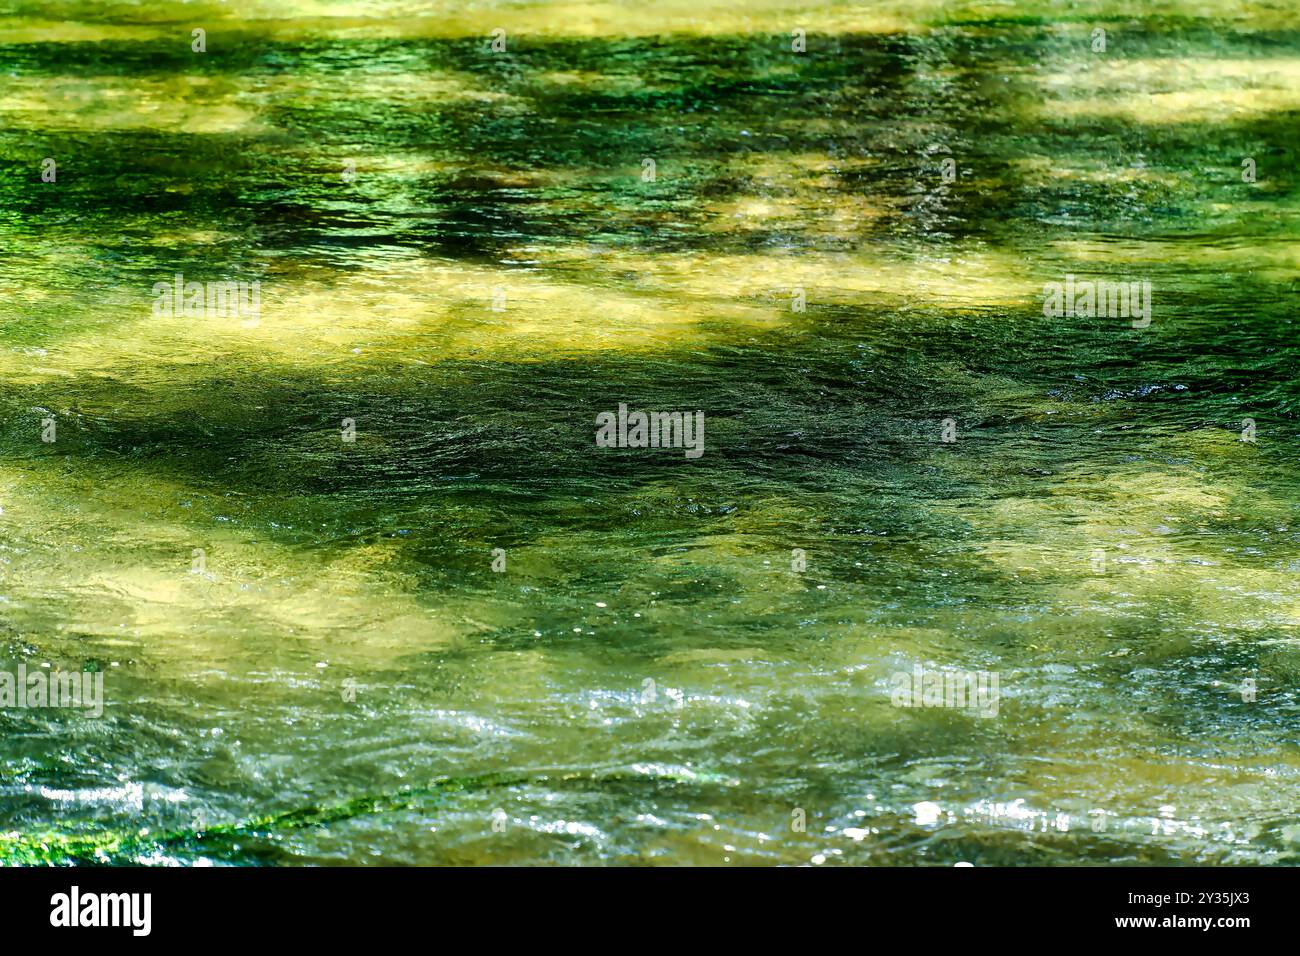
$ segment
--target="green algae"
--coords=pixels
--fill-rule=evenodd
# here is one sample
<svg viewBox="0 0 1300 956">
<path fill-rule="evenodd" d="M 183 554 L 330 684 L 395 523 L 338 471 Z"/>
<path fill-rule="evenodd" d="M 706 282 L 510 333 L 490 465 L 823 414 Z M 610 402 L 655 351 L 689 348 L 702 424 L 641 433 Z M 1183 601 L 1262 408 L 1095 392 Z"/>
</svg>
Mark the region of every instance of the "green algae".
<svg viewBox="0 0 1300 956">
<path fill-rule="evenodd" d="M 175 5 L 0 3 L 0 611 L 3 665 L 97 662 L 110 699 L 102 722 L 33 711 L 0 713 L 0 858 L 11 863 L 488 863 L 1289 862 L 1295 858 L 1297 553 L 1294 332 L 1297 23 L 1267 4 L 1043 4 L 749 5 L 503 5 L 510 55 L 490 54 L 490 16 L 449 9 L 410 17 L 400 4 L 187 5 L 209 28 L 209 54 L 193 56 Z M 707 411 L 705 457 L 596 453 L 594 415 L 622 403 Z M 1000 671 L 1000 718 L 890 707 L 889 675 L 916 665 Z M 258 327 L 152 314 L 152 283 L 175 274 L 263 283 Z M 1043 316 L 1041 288 L 1067 275 L 1152 281 L 1155 320 L 1142 330 L 1121 319 Z M 202 830 L 105 794 L 147 780 L 215 820 Z M 664 767 L 713 767 L 702 786 L 656 784 Z M 790 54 L 790 28 L 807 15 L 809 55 Z M 945 809 L 941 824 L 915 822 L 923 800 Z M 1094 25 L 1109 29 L 1104 59 L 1088 48 Z M 44 157 L 59 159 L 58 183 L 39 181 Z M 1105 835 L 1086 825 L 1097 808 L 1113 822 Z"/>
</svg>

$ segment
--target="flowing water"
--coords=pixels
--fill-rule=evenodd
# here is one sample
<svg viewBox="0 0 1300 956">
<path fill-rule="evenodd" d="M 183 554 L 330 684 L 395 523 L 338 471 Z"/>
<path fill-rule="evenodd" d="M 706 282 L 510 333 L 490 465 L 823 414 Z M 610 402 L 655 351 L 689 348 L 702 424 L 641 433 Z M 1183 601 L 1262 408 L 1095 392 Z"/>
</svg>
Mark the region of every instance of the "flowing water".
<svg viewBox="0 0 1300 956">
<path fill-rule="evenodd" d="M 103 716 L 76 709 L 0 708 L 0 861 L 183 864 L 1034 864 L 1300 862 L 1300 483 L 1295 293 L 1300 251 L 1300 13 L 1288 2 L 783 3 L 778 0 L 553 3 L 0 2 L 0 671 L 103 675 Z M 704 451 L 596 447 L 596 416 L 619 407 L 704 412 Z M 1150 283 L 1150 319 L 1045 313 L 1043 287 L 1067 278 Z M 893 706 L 896 672 L 996 674 L 997 710 Z M 154 283 L 260 282 L 257 318 L 199 317 L 156 309 Z"/>
</svg>

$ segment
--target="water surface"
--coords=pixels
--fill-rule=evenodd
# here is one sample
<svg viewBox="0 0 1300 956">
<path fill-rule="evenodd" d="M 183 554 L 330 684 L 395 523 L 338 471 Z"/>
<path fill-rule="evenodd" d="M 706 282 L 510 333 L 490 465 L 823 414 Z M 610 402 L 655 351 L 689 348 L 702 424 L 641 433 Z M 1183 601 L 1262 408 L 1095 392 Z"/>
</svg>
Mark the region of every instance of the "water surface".
<svg viewBox="0 0 1300 956">
<path fill-rule="evenodd" d="M 284 864 L 911 864 L 1282 863 L 1299 861 L 1300 528 L 1295 325 L 1300 18 L 1286 3 L 543 3 L 0 3 L 0 667 L 103 672 L 107 704 L 99 720 L 65 710 L 0 709 L 0 859 L 11 863 Z M 705 412 L 705 454 L 595 448 L 595 415 L 618 407 Z M 890 675 L 915 669 L 998 673 L 999 713 L 892 707 Z M 1153 319 L 1043 315 L 1043 285 L 1069 276 L 1151 282 Z M 260 321 L 157 316 L 151 287 L 179 272 L 192 281 L 259 281 Z"/>
</svg>

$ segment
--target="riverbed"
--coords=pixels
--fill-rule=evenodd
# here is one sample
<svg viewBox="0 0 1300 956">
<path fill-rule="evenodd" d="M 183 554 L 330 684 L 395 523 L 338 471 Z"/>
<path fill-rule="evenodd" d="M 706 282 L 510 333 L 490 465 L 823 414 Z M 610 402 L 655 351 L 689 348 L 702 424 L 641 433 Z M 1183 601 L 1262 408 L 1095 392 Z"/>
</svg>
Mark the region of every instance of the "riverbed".
<svg viewBox="0 0 1300 956">
<path fill-rule="evenodd" d="M 102 716 L 76 708 L 0 706 L 0 861 L 11 863 L 675 865 L 1264 864 L 1300 862 L 1300 469 L 1297 465 L 1296 287 L 1300 15 L 1278 3 L 686 3 L 107 3 L 0 0 L 0 671 L 103 673 Z M 599 416 L 621 409 L 700 415 L 701 450 L 598 442 Z M 967 706 L 893 696 L 896 675 L 995 675 L 996 706 Z M 256 312 L 162 309 L 156 283 L 258 283 Z M 1147 314 L 1047 298 L 1068 282 L 1148 283 Z"/>
</svg>

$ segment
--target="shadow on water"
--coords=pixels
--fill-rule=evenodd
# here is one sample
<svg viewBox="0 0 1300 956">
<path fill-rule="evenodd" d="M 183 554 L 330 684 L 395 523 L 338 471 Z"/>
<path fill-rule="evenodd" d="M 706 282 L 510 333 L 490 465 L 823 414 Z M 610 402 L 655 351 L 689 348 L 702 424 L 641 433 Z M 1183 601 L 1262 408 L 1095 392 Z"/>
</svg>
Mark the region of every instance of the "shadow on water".
<svg viewBox="0 0 1300 956">
<path fill-rule="evenodd" d="M 947 24 L 924 34 L 810 36 L 821 55 L 792 59 L 785 34 L 519 40 L 497 58 L 478 39 L 280 40 L 242 31 L 197 60 L 175 41 L 9 44 L 0 169 L 0 344 L 0 461 L 7 660 L 104 666 L 119 698 L 102 722 L 6 712 L 3 857 L 13 862 L 717 862 L 802 862 L 822 850 L 859 863 L 1278 862 L 1294 858 L 1295 567 L 1294 353 L 1295 104 L 1250 63 L 1289 70 L 1299 38 L 1291 31 L 1226 32 L 1181 16 L 1130 20 L 1114 64 L 1085 61 L 1087 23 L 1029 16 Z M 152 282 L 175 274 L 262 280 L 262 331 L 148 320 Z M 1150 277 L 1165 313 L 1141 333 L 1114 318 L 1044 318 L 1040 287 L 1068 272 Z M 889 677 L 921 663 L 1001 672 L 1003 718 L 890 706 Z M 705 456 L 594 448 L 595 414 L 618 407 L 706 411 Z M 1192 90 L 1224 115 L 1143 107 L 1144 99 Z M 149 834 L 125 826 L 135 786 L 150 786 Z M 484 300 L 493 283 L 520 283 L 519 304 L 494 317 Z M 1061 829 L 1109 807 L 1111 832 Z M 497 841 L 482 823 L 504 805 L 515 829 Z M 786 832 L 795 806 L 812 808 L 807 841 Z M 58 188 L 38 188 L 43 157 L 60 157 Z M 1243 200 L 1242 155 L 1267 172 Z M 1239 442 L 1242 417 L 1259 419 L 1263 441 Z M 807 285 L 807 311 L 790 309 L 796 283 Z M 40 441 L 45 416 L 58 420 L 58 441 Z M 1251 705 L 1235 689 L 1247 679 L 1262 691 Z"/>
</svg>

